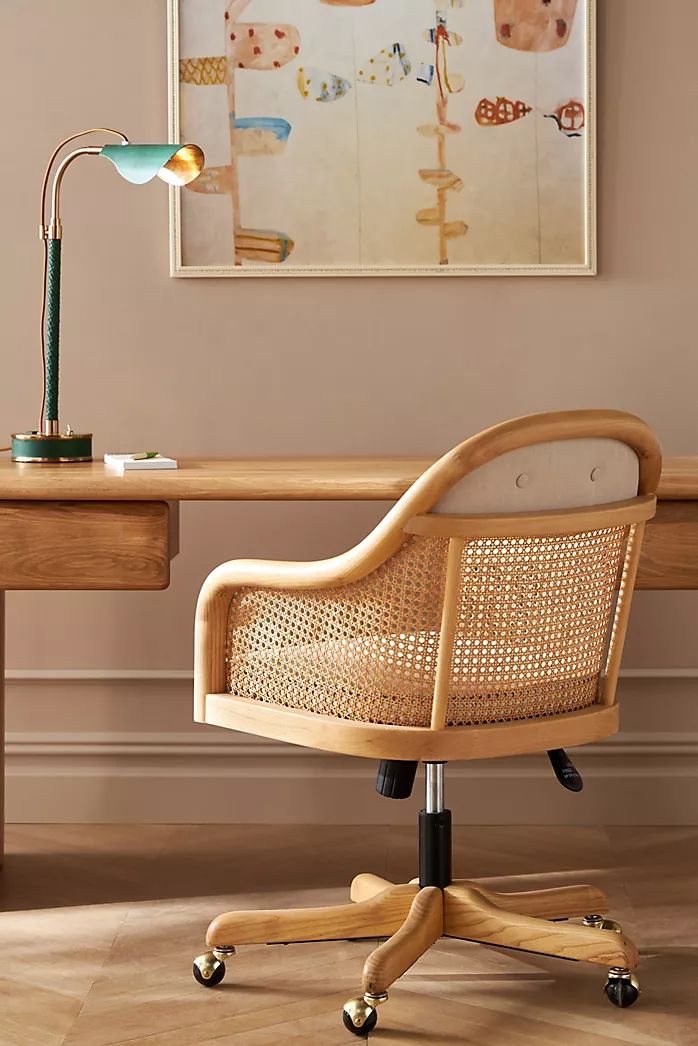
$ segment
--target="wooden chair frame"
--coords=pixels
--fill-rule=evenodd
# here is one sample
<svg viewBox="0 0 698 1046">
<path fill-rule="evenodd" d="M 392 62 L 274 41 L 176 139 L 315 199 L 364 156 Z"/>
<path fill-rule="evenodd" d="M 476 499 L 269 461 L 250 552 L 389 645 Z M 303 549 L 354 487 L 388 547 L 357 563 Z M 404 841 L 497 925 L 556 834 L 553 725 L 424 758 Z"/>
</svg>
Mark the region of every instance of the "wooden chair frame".
<svg viewBox="0 0 698 1046">
<path fill-rule="evenodd" d="M 513 755 L 596 741 L 618 731 L 615 690 L 645 521 L 654 515 L 662 455 L 654 434 L 642 420 L 623 412 L 599 410 L 562 412 L 531 416 L 504 423 L 470 438 L 439 459 L 415 483 L 369 535 L 354 548 L 329 560 L 302 563 L 248 560 L 229 561 L 213 571 L 204 584 L 197 605 L 195 633 L 195 720 L 311 747 L 372 758 L 439 760 L 478 758 Z M 564 534 L 621 525 L 634 525 L 632 548 L 627 562 L 615 635 L 614 653 L 607 668 L 600 702 L 586 709 L 537 719 L 477 726 L 446 726 L 448 643 L 454 627 L 456 562 L 465 540 L 484 537 Z M 450 544 L 439 662 L 430 728 L 372 724 L 341 719 L 240 698 L 226 692 L 226 642 L 229 607 L 238 589 L 247 587 L 302 591 L 336 588 L 365 578 L 397 552 L 410 533 L 446 537 Z M 459 480 L 501 455 L 534 444 L 585 438 L 607 438 L 626 443 L 636 452 L 639 463 L 638 497 L 595 508 L 501 515 L 449 516 L 430 514 L 439 501 Z"/>
<path fill-rule="evenodd" d="M 425 472 L 366 539 L 341 556 L 315 563 L 235 561 L 215 569 L 204 585 L 197 605 L 195 663 L 195 719 L 322 749 L 376 758 L 428 762 L 428 780 L 445 760 L 499 756 L 546 750 L 597 740 L 617 730 L 616 685 L 645 521 L 654 515 L 662 458 L 652 430 L 634 416 L 612 411 L 581 411 L 534 416 L 500 425 L 462 443 Z M 430 726 L 410 727 L 351 721 L 241 698 L 226 693 L 226 652 L 229 608 L 236 591 L 246 587 L 302 591 L 338 588 L 366 577 L 389 559 L 414 534 L 448 539 L 448 549 Z M 617 595 L 612 641 L 597 703 L 580 711 L 482 726 L 446 726 L 464 544 L 475 539 L 579 534 L 621 526 L 631 528 Z M 352 884 L 349 903 L 332 908 L 223 913 L 210 924 L 206 941 L 211 950 L 194 961 L 194 975 L 200 983 L 215 987 L 225 975 L 225 962 L 240 944 L 390 937 L 366 959 L 360 996 L 348 1001 L 343 1010 L 344 1025 L 359 1036 L 369 1033 L 376 1023 L 376 1007 L 387 999 L 388 988 L 443 935 L 610 966 L 606 994 L 618 1006 L 630 1005 L 640 992 L 631 971 L 638 961 L 637 949 L 616 924 L 601 917 L 609 908 L 604 894 L 593 886 L 577 886 L 513 894 L 497 894 L 469 881 L 450 881 L 450 855 L 446 865 L 420 875 L 421 883 L 393 884 L 372 874 L 358 876 Z M 608 438 L 624 442 L 636 452 L 639 462 L 638 496 L 593 508 L 501 515 L 439 515 L 431 512 L 453 484 L 498 456 L 533 444 L 580 438 Z M 450 817 L 436 788 L 420 817 L 420 859 L 423 818 L 426 837 L 437 825 L 450 836 Z M 584 916 L 582 925 L 556 921 Z"/>
</svg>

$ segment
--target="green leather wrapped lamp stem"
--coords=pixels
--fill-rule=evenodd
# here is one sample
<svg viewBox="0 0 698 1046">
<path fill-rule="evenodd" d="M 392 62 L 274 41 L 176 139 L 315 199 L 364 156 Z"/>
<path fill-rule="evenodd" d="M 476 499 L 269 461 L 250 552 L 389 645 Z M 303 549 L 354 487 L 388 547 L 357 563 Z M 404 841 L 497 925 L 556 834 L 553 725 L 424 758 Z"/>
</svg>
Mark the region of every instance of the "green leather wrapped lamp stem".
<svg viewBox="0 0 698 1046">
<path fill-rule="evenodd" d="M 197 145 L 164 144 L 132 145 L 123 133 L 107 128 L 94 128 L 72 136 L 61 143 L 51 156 L 43 182 L 39 233 L 45 249 L 44 272 L 44 289 L 41 336 L 44 385 L 40 422 L 37 430 L 12 435 L 12 459 L 19 462 L 40 463 L 85 462 L 92 460 L 92 434 L 76 434 L 69 429 L 60 433 L 58 402 L 59 398 L 59 345 L 62 241 L 63 230 L 60 212 L 60 192 L 65 169 L 80 156 L 103 156 L 111 161 L 123 178 L 133 184 L 144 184 L 156 177 L 174 186 L 184 186 L 198 177 L 204 167 L 204 154 Z M 121 138 L 121 144 L 78 148 L 64 157 L 57 168 L 53 179 L 50 221 L 46 222 L 46 201 L 49 179 L 54 163 L 64 146 L 76 139 L 96 133 L 109 133 Z"/>
<path fill-rule="evenodd" d="M 47 261 L 45 315 L 45 364 L 44 415 L 46 422 L 58 424 L 59 364 L 60 299 L 62 239 L 47 240 Z M 92 458 L 92 434 L 57 433 L 51 434 L 37 431 L 12 435 L 12 456 L 15 461 L 29 463 L 89 462 Z"/>
<path fill-rule="evenodd" d="M 57 239 L 48 241 L 46 312 L 46 377 L 45 400 L 45 418 L 58 422 L 59 362 L 60 302 L 61 264 L 62 241 Z"/>
</svg>

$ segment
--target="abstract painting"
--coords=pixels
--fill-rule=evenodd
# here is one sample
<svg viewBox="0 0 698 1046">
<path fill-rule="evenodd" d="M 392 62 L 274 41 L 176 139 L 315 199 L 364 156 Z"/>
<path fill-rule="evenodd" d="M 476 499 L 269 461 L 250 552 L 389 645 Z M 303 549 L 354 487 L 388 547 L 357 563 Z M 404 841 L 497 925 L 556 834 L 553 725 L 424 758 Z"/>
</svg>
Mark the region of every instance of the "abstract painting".
<svg viewBox="0 0 698 1046">
<path fill-rule="evenodd" d="M 595 273 L 595 211 L 594 0 L 169 0 L 171 140 L 197 143 L 205 150 L 207 165 L 201 177 L 184 190 L 172 190 L 171 254 L 173 276 L 581 274 Z"/>
</svg>

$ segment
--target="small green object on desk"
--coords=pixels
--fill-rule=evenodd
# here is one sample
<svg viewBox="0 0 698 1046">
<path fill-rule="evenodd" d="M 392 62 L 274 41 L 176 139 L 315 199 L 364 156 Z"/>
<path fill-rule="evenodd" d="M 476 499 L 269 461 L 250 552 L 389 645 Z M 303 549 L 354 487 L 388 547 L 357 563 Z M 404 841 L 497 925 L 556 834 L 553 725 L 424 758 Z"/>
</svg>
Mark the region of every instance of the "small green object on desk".
<svg viewBox="0 0 698 1046">
<path fill-rule="evenodd" d="M 140 460 L 145 460 L 155 458 L 159 455 L 159 451 L 149 451 L 145 452 L 135 453 L 130 456 L 131 460 L 137 461 Z"/>
</svg>

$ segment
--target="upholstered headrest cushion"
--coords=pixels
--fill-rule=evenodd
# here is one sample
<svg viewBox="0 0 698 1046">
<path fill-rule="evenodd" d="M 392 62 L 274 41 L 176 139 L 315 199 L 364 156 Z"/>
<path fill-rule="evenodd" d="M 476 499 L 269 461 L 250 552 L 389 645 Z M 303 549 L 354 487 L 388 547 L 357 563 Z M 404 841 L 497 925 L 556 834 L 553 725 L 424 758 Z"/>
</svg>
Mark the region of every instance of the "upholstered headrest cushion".
<svg viewBox="0 0 698 1046">
<path fill-rule="evenodd" d="M 502 455 L 464 477 L 441 500 L 433 511 L 442 514 L 506 513 L 581 508 L 632 498 L 638 494 L 639 464 L 635 450 L 618 440 L 590 438 L 564 440 L 528 446 Z"/>
</svg>

